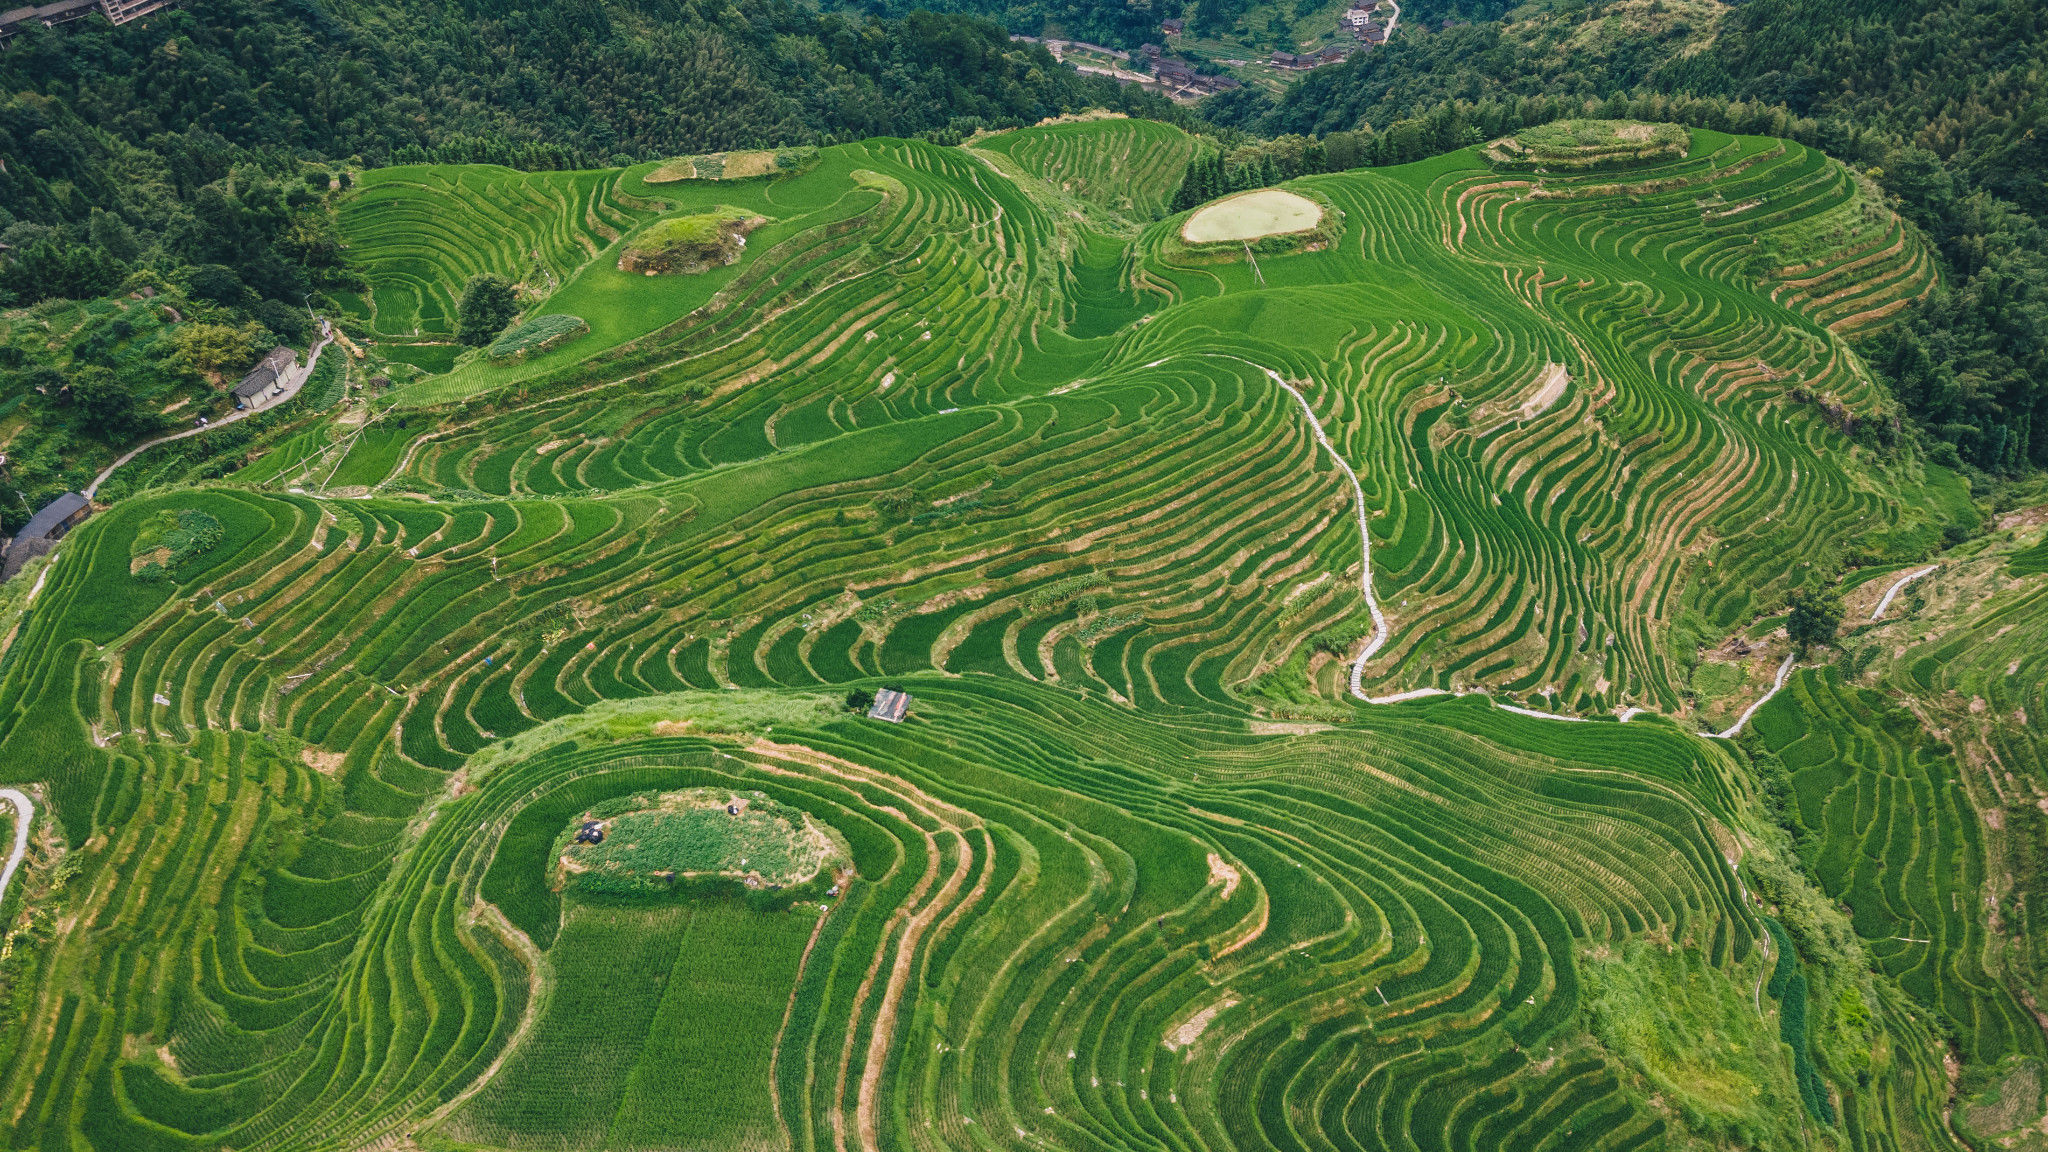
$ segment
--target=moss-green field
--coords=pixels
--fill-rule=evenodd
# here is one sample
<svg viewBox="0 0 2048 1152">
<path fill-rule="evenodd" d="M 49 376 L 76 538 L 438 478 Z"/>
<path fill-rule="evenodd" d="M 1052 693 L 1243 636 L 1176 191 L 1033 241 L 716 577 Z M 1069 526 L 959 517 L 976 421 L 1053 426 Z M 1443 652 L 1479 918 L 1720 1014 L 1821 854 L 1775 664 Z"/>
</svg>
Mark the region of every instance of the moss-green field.
<svg viewBox="0 0 2048 1152">
<path fill-rule="evenodd" d="M 1315 242 L 1257 254 L 1189 250 L 1165 207 L 1196 144 L 1169 126 L 1110 118 L 1019 130 L 952 148 L 886 138 L 834 146 L 779 174 L 646 183 L 661 164 L 591 174 L 416 166 L 367 173 L 340 222 L 371 291 L 341 323 L 399 383 L 278 434 L 238 473 L 145 490 L 73 530 L 0 656 L 0 780 L 34 785 L 41 808 L 0 977 L 0 1127 L 17 1150 L 677 1149 L 699 1152 L 1963 1149 L 1958 1125 L 2007 1136 L 2040 1122 L 2048 876 L 2048 586 L 2040 516 L 1985 522 L 1965 479 L 1850 427 L 1894 415 L 1855 349 L 1934 284 L 1928 245 L 1851 171 L 1798 143 L 1668 129 L 1573 133 L 1570 172 L 1531 171 L 1475 147 L 1411 166 L 1308 177 L 1290 186 L 1327 207 Z M 590 330 L 523 359 L 439 358 L 463 283 L 484 270 L 521 283 L 523 316 L 580 316 Z M 721 205 L 766 218 L 735 263 L 691 276 L 619 271 L 635 234 Z M 1834 585 L 1850 606 L 1838 643 L 1786 664 L 1785 593 Z M 188 520 L 212 541 L 150 580 L 131 569 Z M 562 856 L 702 882 L 581 885 Z M 840 704 L 887 685 L 914 697 L 901 725 Z M 612 822 L 601 854 L 569 840 L 590 819 Z M 1893 580 L 1938 565 L 1871 620 Z"/>
</svg>

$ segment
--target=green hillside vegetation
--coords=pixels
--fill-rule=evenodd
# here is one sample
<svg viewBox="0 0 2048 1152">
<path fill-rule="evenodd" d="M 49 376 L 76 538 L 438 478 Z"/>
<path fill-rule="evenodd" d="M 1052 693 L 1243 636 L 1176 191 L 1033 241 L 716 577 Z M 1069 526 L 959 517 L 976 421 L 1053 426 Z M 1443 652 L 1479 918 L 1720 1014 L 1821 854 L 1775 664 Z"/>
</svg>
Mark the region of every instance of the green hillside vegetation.
<svg viewBox="0 0 2048 1152">
<path fill-rule="evenodd" d="M 744 248 L 747 234 L 769 221 L 746 211 L 720 205 L 705 211 L 665 218 L 639 231 L 624 251 L 619 260 L 620 270 L 648 274 L 693 274 L 736 262 Z"/>
<path fill-rule="evenodd" d="M 1188 253 L 1163 206 L 1180 173 L 1110 187 L 1078 175 L 1195 154 L 1169 130 L 1104 118 L 1018 130 L 959 148 L 885 137 L 827 146 L 794 175 L 648 184 L 657 164 L 540 176 L 478 166 L 413 166 L 341 204 L 369 320 L 403 342 L 479 270 L 520 279 L 532 314 L 583 317 L 590 334 L 513 363 L 480 357 L 348 405 L 226 478 L 128 498 L 73 531 L 0 664 L 0 779 L 41 781 L 72 873 L 50 897 L 18 1013 L 0 1020 L 0 1111 L 18 1148 L 780 1148 L 1556 1149 L 1949 1147 L 1950 1059 L 1976 1084 L 2048 1051 L 2025 1009 L 2042 985 L 2042 741 L 2048 584 L 2009 573 L 2039 527 L 1984 527 L 1966 481 L 1882 429 L 1898 410 L 1854 349 L 1936 285 L 1928 243 L 1838 162 L 1792 140 L 1691 129 L 1687 144 L 1591 171 L 1520 171 L 1466 147 L 1415 164 L 1301 178 L 1289 188 L 1327 207 L 1328 243 L 1246 258 Z M 1716 709 L 1747 711 L 1781 667 L 1786 596 L 1937 561 L 1941 570 L 1871 622 L 1884 575 L 1845 588 L 1846 623 L 1733 740 L 1702 736 L 1698 667 L 1734 667 Z M 619 256 L 654 227 L 723 207 L 767 218 L 736 263 L 687 277 L 622 273 Z M 146 585 L 131 577 L 137 551 L 189 511 L 219 525 L 214 545 Z M 901 725 L 838 708 L 847 691 L 890 685 L 916 697 Z M 720 873 L 707 885 L 643 886 L 664 871 Z M 573 845 L 588 819 L 611 822 L 603 846 Z"/>
<path fill-rule="evenodd" d="M 1577 119 L 1557 121 L 1525 130 L 1488 145 L 1487 156 L 1497 167 L 1508 170 L 1567 171 L 1633 166 L 1648 161 L 1675 159 L 1684 156 L 1690 145 L 1690 135 L 1682 125 L 1668 124 L 1653 125 L 1630 121 Z"/>
<path fill-rule="evenodd" d="M 1109 218 L 1148 223 L 1163 216 L 1181 173 L 1200 149 L 1196 138 L 1167 124 L 1149 120 L 1119 118 L 1096 122 L 1091 128 L 1058 125 L 1023 129 L 997 134 L 976 143 L 977 150 L 1006 157 L 1030 176 L 1105 212 Z"/>
</svg>

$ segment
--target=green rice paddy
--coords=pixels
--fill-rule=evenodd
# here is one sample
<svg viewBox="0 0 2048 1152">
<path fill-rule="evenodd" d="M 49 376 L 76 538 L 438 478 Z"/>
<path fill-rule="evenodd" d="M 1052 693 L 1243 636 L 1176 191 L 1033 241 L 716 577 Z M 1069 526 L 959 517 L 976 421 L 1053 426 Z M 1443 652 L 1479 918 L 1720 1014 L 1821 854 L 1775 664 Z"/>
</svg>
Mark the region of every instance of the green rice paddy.
<svg viewBox="0 0 2048 1152">
<path fill-rule="evenodd" d="M 307 431 L 221 484 L 126 501 L 74 530 L 0 663 L 0 780 L 35 781 L 67 858 L 30 874 L 47 905 L 0 1049 L 0 1122 L 15 1149 L 673 1149 L 727 1152 L 1490 1149 L 1947 1148 L 1948 1057 L 1978 1069 L 2048 1056 L 2027 1004 L 2041 978 L 2042 826 L 2045 586 L 2016 538 L 1952 556 L 1907 609 L 1846 631 L 1841 666 L 1798 671 L 1738 740 L 1701 739 L 1694 685 L 1746 707 L 1783 654 L 1765 627 L 1812 569 L 1921 563 L 1972 504 L 1957 476 L 1843 436 L 1811 396 L 1874 415 L 1888 404 L 1850 344 L 1932 284 L 1926 245 L 1835 162 L 1793 143 L 1699 133 L 1635 167 L 1567 175 L 1495 170 L 1475 151 L 1299 183 L 1337 211 L 1333 244 L 1247 263 L 1185 250 L 1160 212 L 1194 143 L 1167 126 L 1110 119 L 1021 130 L 957 149 L 884 139 L 827 148 L 793 176 L 722 182 L 448 167 L 373 172 L 342 215 L 383 347 L 421 347 L 476 270 L 523 279 L 535 314 L 584 317 L 591 333 L 508 366 L 481 357 L 409 384 L 367 423 Z M 721 203 L 767 217 L 737 264 L 684 278 L 619 273 L 619 248 L 640 228 Z M 190 510 L 218 526 L 215 542 L 146 585 L 129 572 L 139 542 Z M 580 887 L 559 858 L 575 853 L 628 874 L 716 872 L 703 887 Z M 849 688 L 909 690 L 902 725 L 839 708 Z M 1702 680 L 1697 650 L 1755 630 L 1755 650 Z M 600 853 L 570 840 L 588 819 L 612 822 Z M 799 829 L 830 830 L 831 853 L 809 862 Z"/>
</svg>

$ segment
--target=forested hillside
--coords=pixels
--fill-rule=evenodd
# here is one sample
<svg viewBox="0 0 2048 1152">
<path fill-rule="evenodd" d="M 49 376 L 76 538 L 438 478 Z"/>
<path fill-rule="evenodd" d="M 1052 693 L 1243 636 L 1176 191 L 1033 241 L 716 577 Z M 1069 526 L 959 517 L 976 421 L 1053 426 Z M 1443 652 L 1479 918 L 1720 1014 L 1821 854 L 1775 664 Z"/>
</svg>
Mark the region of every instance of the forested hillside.
<svg viewBox="0 0 2048 1152">
<path fill-rule="evenodd" d="M 1010 42 L 1000 26 L 978 18 L 917 12 L 899 19 L 821 13 L 783 2 L 732 7 L 662 0 L 531 6 L 206 0 L 118 28 L 96 17 L 51 30 L 29 26 L 0 53 L 0 307 L 89 300 L 151 287 L 172 312 L 147 316 L 151 331 L 137 336 L 136 319 L 95 312 L 22 314 L 0 323 L 0 435 L 18 468 L 0 479 L 0 528 L 14 529 L 49 496 L 79 485 L 117 449 L 166 423 L 159 409 L 182 387 L 246 367 L 216 348 L 177 360 L 170 340 L 154 340 L 156 320 L 183 316 L 238 333 L 227 347 L 305 340 L 308 304 L 360 286 L 345 266 L 330 215 L 353 169 L 434 159 L 526 168 L 591 168 L 751 144 L 816 143 L 884 134 L 955 139 L 978 128 L 1032 123 L 1047 116 L 1099 106 L 1170 116 L 1166 102 L 1057 65 L 1040 47 Z M 113 418 L 88 413 L 73 394 L 87 370 Z"/>
<path fill-rule="evenodd" d="M 734 146 L 973 131 L 1102 105 L 1165 114 L 1166 103 L 1059 66 L 1038 47 L 1011 43 L 998 25 L 969 18 L 916 13 L 898 21 L 820 14 L 779 3 L 713 11 L 670 1 L 512 9 L 504 5 L 282 4 L 259 0 L 197 0 L 188 8 L 115 29 L 97 18 L 56 29 L 29 28 L 0 57 L 0 235 L 17 253 L 0 277 L 0 303 L 31 304 L 48 297 L 89 298 L 114 290 L 130 269 L 224 265 L 235 277 L 198 293 L 234 305 L 242 296 L 299 306 L 306 292 L 345 283 L 324 214 L 299 187 L 312 160 L 371 166 L 433 159 L 539 168 L 595 167 Z"/>
</svg>

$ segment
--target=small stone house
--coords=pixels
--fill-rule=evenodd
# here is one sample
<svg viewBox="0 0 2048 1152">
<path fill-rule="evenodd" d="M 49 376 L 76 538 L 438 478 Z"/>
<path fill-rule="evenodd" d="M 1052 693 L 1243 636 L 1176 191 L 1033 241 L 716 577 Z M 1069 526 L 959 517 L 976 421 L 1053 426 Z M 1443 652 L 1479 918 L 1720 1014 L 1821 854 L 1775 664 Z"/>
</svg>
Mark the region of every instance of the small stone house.
<svg viewBox="0 0 2048 1152">
<path fill-rule="evenodd" d="M 279 346 L 270 351 L 243 379 L 233 390 L 237 408 L 253 407 L 257 400 L 279 383 L 287 374 L 297 368 L 297 353 L 289 347 Z"/>
</svg>

